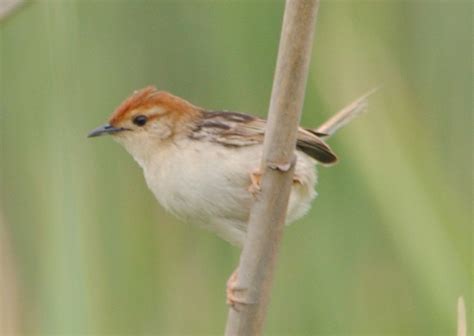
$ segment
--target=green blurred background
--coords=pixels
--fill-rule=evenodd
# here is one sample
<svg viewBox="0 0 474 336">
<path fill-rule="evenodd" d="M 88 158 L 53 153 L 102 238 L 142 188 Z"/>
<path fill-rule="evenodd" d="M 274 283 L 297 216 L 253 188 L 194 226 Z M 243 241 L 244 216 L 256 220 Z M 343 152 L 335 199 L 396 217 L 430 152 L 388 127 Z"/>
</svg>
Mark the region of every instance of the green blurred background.
<svg viewBox="0 0 474 336">
<path fill-rule="evenodd" d="M 163 211 L 145 185 L 140 168 L 121 147 L 108 138 L 86 139 L 88 131 L 104 122 L 116 106 L 134 90 L 152 83 L 205 107 L 249 112 L 264 116 L 268 107 L 284 5 L 282 1 L 32 1 L 1 23 L 0 136 L 0 240 L 3 256 L 0 268 L 0 315 L 18 320 L 12 330 L 31 335 L 148 335 L 222 335 L 227 315 L 224 290 L 226 280 L 238 262 L 239 251 L 205 231 L 180 222 Z M 472 332 L 473 251 L 472 202 L 472 4 L 465 1 L 323 1 L 320 8 L 302 124 L 315 127 L 338 109 L 375 86 L 383 85 L 370 101 L 369 111 L 329 141 L 342 160 L 336 167 L 320 169 L 319 195 L 309 215 L 286 230 L 266 327 L 267 335 L 455 335 L 456 301 L 461 294 L 465 297 Z"/>
</svg>

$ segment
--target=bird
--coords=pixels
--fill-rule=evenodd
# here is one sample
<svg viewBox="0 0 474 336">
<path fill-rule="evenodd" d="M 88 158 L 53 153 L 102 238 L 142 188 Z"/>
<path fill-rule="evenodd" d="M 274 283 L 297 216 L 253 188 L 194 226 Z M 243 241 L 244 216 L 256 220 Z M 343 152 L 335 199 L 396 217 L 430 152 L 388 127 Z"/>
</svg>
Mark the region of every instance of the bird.
<svg viewBox="0 0 474 336">
<path fill-rule="evenodd" d="M 162 207 L 184 221 L 191 222 L 216 233 L 219 237 L 241 248 L 245 241 L 247 224 L 252 203 L 260 189 L 260 168 L 266 124 L 266 120 L 249 114 L 222 110 L 210 110 L 199 107 L 171 93 L 148 86 L 135 92 L 121 103 L 111 115 L 106 124 L 93 130 L 88 136 L 95 137 L 108 134 L 125 148 L 143 170 L 146 183 Z M 337 162 L 337 156 L 323 138 L 335 131 L 336 126 L 326 134 L 315 129 L 298 127 L 295 152 L 296 163 L 287 212 L 286 225 L 304 216 L 316 195 L 315 187 L 317 180 L 316 165 L 330 166 Z M 233 301 L 232 291 L 228 283 L 228 303 Z M 348 120 L 346 116 L 334 124 L 339 125 Z M 229 281 L 235 277 L 235 272 Z"/>
</svg>

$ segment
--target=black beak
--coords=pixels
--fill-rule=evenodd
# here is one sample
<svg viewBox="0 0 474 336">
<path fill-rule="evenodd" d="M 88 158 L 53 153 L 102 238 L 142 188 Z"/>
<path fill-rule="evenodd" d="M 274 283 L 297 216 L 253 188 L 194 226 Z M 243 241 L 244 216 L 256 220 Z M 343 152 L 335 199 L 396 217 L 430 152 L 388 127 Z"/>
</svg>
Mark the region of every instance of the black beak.
<svg viewBox="0 0 474 336">
<path fill-rule="evenodd" d="M 127 129 L 125 128 L 120 128 L 114 127 L 109 124 L 106 124 L 95 129 L 88 134 L 88 137 L 95 137 L 100 136 L 106 134 L 113 134 Z"/>
</svg>

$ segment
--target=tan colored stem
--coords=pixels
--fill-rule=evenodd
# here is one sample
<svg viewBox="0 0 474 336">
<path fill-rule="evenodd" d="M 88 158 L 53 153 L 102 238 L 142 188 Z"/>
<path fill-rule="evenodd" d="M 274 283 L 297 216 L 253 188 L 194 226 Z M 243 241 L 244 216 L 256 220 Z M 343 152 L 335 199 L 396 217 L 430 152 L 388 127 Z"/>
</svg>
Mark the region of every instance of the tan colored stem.
<svg viewBox="0 0 474 336">
<path fill-rule="evenodd" d="M 250 215 L 247 238 L 241 255 L 237 280 L 237 292 L 247 304 L 237 304 L 237 309 L 230 308 L 226 329 L 226 336 L 245 335 L 261 335 L 268 305 L 275 266 L 283 230 L 294 169 L 296 136 L 302 110 L 317 11 L 319 4 L 319 0 L 287 0 L 286 4 L 276 69 L 268 117 L 268 123 L 265 136 L 262 163 L 261 191 L 257 196 Z"/>
<path fill-rule="evenodd" d="M 15 12 L 20 6 L 24 4 L 24 0 L 1 0 L 0 3 L 0 21 L 4 20 L 5 19 Z"/>
<path fill-rule="evenodd" d="M 464 300 L 462 296 L 458 298 L 457 307 L 457 336 L 467 336 L 467 329 L 466 310 Z"/>
</svg>

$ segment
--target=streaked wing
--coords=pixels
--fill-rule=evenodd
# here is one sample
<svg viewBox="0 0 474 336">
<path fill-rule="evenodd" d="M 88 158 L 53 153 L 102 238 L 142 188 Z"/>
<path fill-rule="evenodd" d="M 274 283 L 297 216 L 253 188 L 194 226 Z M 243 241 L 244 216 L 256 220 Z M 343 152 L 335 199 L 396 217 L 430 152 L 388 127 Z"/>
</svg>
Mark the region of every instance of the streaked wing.
<svg viewBox="0 0 474 336">
<path fill-rule="evenodd" d="M 246 146 L 258 144 L 263 142 L 263 138 L 265 125 L 265 121 L 250 115 L 235 112 L 221 111 L 205 111 L 202 118 L 193 130 L 192 138 L 199 139 L 204 139 L 213 142 L 219 143 L 226 146 Z"/>
<path fill-rule="evenodd" d="M 203 117 L 193 130 L 191 137 L 195 139 L 203 139 L 221 144 L 225 146 L 248 146 L 262 143 L 266 124 L 265 120 L 249 115 L 241 113 L 224 111 L 203 111 Z M 297 136 L 297 148 L 321 163 L 328 164 L 335 163 L 337 158 L 328 145 L 318 137 L 318 135 L 310 130 L 306 130 L 300 127 Z"/>
</svg>

